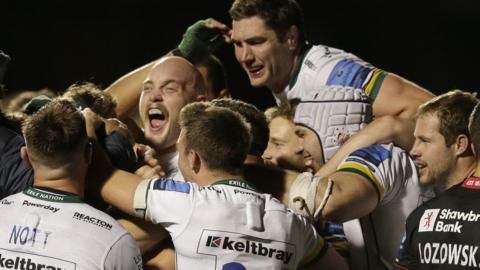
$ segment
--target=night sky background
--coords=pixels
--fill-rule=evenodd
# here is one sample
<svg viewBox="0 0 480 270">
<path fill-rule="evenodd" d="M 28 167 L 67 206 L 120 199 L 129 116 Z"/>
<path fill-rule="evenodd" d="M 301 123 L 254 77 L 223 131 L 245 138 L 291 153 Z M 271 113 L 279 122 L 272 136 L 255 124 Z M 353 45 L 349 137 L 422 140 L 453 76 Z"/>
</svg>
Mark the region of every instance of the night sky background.
<svg viewBox="0 0 480 270">
<path fill-rule="evenodd" d="M 0 48 L 12 57 L 4 82 L 10 93 L 29 89 L 33 90 L 48 87 L 59 92 L 74 82 L 89 80 L 106 87 L 124 74 L 163 55 L 178 44 L 186 28 L 197 20 L 212 17 L 231 26 L 228 10 L 231 4 L 231 0 L 219 1 L 126 1 L 37 1 L 1 0 L 0 5 Z M 323 44 L 348 51 L 380 68 L 403 76 L 438 94 L 454 88 L 476 92 L 480 87 L 479 71 L 480 1 L 449 0 L 429 1 L 384 1 L 376 0 L 354 1 L 317 1 L 297 0 L 304 9 L 307 37 L 314 44 Z M 246 76 L 233 56 L 233 46 L 225 45 L 216 54 L 226 66 L 229 86 L 235 97 L 252 103 L 263 109 L 275 103 L 267 89 L 252 89 Z"/>
</svg>

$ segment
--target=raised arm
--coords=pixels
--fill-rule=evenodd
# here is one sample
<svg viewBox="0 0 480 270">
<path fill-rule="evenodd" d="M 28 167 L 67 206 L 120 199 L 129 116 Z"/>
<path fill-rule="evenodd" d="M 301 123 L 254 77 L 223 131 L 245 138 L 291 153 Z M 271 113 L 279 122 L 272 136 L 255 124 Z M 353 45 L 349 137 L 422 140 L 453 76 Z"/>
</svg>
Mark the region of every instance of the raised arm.
<svg viewBox="0 0 480 270">
<path fill-rule="evenodd" d="M 387 115 L 376 119 L 346 141 L 329 161 L 317 171 L 315 175 L 322 177 L 325 177 L 335 172 L 341 161 L 351 153 L 356 150 L 373 144 L 392 143 L 407 151 L 412 147 L 414 140 L 413 132 L 415 124 L 413 120 L 405 119 L 400 117 Z"/>
<path fill-rule="evenodd" d="M 434 95 L 427 90 L 397 75 L 390 73 L 385 78 L 377 96 L 374 101 L 373 106 L 373 112 L 376 117 L 387 116 L 385 115 L 397 116 L 403 119 L 413 119 L 419 105 L 431 99 Z"/>
<path fill-rule="evenodd" d="M 147 77 L 151 69 L 158 60 L 158 59 L 147 64 L 132 71 L 118 79 L 107 88 L 104 90 L 111 94 L 117 102 L 117 106 L 116 111 L 118 118 L 123 121 L 128 118 L 133 111 L 137 108 L 140 97 L 142 90 L 142 85 L 144 81 Z"/>
</svg>

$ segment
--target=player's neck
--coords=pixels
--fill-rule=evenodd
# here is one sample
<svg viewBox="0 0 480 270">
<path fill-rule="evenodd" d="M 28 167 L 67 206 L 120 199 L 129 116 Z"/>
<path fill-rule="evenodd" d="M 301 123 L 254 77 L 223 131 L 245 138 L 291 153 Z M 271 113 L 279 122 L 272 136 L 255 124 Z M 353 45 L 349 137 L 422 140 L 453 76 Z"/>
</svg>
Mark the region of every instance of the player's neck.
<svg viewBox="0 0 480 270">
<path fill-rule="evenodd" d="M 76 180 L 66 178 L 62 179 L 51 180 L 44 180 L 35 178 L 34 181 L 34 186 L 37 187 L 41 187 L 48 188 L 65 192 L 71 193 L 80 196 L 82 199 L 84 196 L 84 188 L 83 183 L 79 183 L 81 182 Z"/>
<path fill-rule="evenodd" d="M 233 173 L 217 170 L 213 171 L 208 171 L 198 174 L 197 181 L 196 181 L 199 185 L 203 186 L 207 186 L 215 183 L 222 180 L 231 179 L 244 179 L 244 177 L 243 173 L 237 172 L 239 173 Z"/>
<path fill-rule="evenodd" d="M 447 180 L 444 190 L 451 188 L 451 187 L 460 183 L 466 178 L 472 175 L 480 175 L 480 166 L 477 166 L 477 164 L 474 156 L 469 156 L 467 157 L 463 157 L 459 159 L 456 165 L 455 169 Z"/>
<path fill-rule="evenodd" d="M 480 177 L 480 162 L 477 162 L 475 169 L 472 175 L 475 177 Z"/>
</svg>

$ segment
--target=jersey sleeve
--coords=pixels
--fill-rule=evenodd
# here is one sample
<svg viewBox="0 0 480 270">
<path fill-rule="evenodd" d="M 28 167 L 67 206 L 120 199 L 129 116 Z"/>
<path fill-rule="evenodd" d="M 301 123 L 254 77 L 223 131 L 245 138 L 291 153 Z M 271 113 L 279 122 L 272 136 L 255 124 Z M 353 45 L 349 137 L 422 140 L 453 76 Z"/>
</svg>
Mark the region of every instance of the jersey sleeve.
<svg viewBox="0 0 480 270">
<path fill-rule="evenodd" d="M 147 199 L 146 219 L 154 223 L 160 223 L 169 231 L 173 239 L 176 234 L 181 232 L 186 225 L 193 211 L 195 192 L 197 186 L 191 183 L 172 180 L 170 179 L 159 179 L 152 182 L 148 190 Z"/>
<path fill-rule="evenodd" d="M 328 64 L 323 67 L 330 69 L 326 85 L 333 86 L 345 86 L 362 89 L 371 100 L 375 100 L 380 88 L 387 73 L 382 70 L 375 67 L 369 63 L 352 54 L 344 52 L 344 51 L 332 48 L 328 48 Z"/>
<path fill-rule="evenodd" d="M 328 250 L 329 246 L 325 240 L 316 230 L 313 225 L 304 218 L 297 215 L 301 220 L 300 223 L 303 231 L 299 235 L 303 236 L 305 240 L 304 249 L 304 255 L 301 259 L 299 265 L 303 267 L 307 266 L 312 265 L 322 258 Z"/>
<path fill-rule="evenodd" d="M 139 249 L 135 241 L 131 235 L 126 232 L 123 236 L 118 239 L 112 246 L 105 258 L 104 265 L 104 270 L 124 270 L 143 269 L 142 257 L 140 253 Z"/>
<path fill-rule="evenodd" d="M 386 204 L 394 199 L 403 190 L 405 183 L 414 177 L 414 168 L 413 163 L 409 162 L 408 154 L 400 148 L 393 146 L 393 144 L 387 145 L 374 145 L 367 147 L 361 148 L 353 152 L 341 162 L 337 170 L 347 172 L 358 174 L 371 183 L 377 194 L 379 204 Z"/>
</svg>

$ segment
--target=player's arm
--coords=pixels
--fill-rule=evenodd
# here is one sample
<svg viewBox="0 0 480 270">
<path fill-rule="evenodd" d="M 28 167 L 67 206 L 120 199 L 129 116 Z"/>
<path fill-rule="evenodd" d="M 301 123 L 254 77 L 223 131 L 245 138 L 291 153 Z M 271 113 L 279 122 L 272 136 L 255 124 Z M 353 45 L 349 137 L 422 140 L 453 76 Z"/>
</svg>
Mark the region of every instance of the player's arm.
<svg viewBox="0 0 480 270">
<path fill-rule="evenodd" d="M 375 144 L 390 143 L 392 142 L 403 149 L 409 149 L 413 146 L 414 138 L 413 134 L 414 128 L 414 123 L 413 121 L 395 116 L 386 115 L 376 119 L 346 141 L 338 150 L 328 162 L 317 171 L 315 175 L 322 177 L 325 177 L 335 172 L 340 162 L 355 150 Z"/>
<path fill-rule="evenodd" d="M 431 99 L 434 95 L 427 90 L 401 77 L 391 73 L 387 74 L 373 103 L 373 112 L 376 118 L 377 117 L 388 115 L 397 116 L 403 119 L 414 119 L 418 106 Z"/>
<path fill-rule="evenodd" d="M 368 178 L 355 173 L 339 171 L 320 181 L 315 199 L 315 205 L 321 207 L 323 201 L 324 207 L 319 213 L 320 217 L 336 223 L 341 223 L 353 219 L 361 217 L 373 211 L 377 205 L 379 198 L 377 191 Z M 329 178 L 332 182 L 329 188 Z"/>
<path fill-rule="evenodd" d="M 126 216 L 118 220 L 117 221 L 130 233 L 137 243 L 141 253 L 144 254 L 148 252 L 162 241 L 169 237 L 169 233 L 160 225 L 156 225 L 138 218 L 135 218 L 130 216 Z"/>
<path fill-rule="evenodd" d="M 123 121 L 129 117 L 133 111 L 137 108 L 139 99 L 143 88 L 143 83 L 147 77 L 151 69 L 158 60 L 157 59 L 128 73 L 117 80 L 105 89 L 117 102 L 116 112 L 119 119 Z"/>
</svg>

